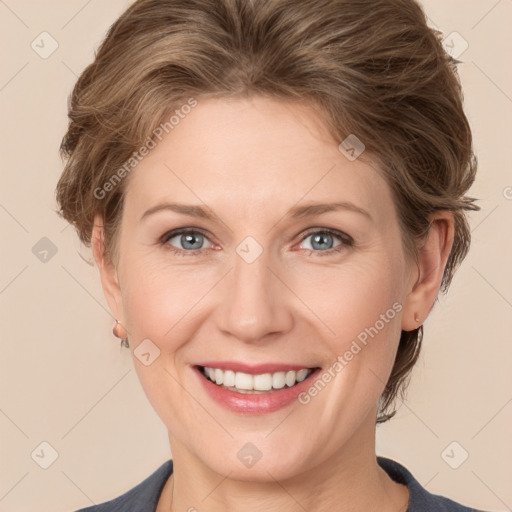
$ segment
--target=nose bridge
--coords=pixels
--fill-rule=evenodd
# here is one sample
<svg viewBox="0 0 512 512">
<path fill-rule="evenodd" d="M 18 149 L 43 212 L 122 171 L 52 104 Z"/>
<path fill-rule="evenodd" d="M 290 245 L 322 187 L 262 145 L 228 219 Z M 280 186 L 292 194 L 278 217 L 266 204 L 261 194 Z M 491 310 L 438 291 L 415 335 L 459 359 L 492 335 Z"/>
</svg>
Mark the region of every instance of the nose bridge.
<svg viewBox="0 0 512 512">
<path fill-rule="evenodd" d="M 250 245 L 250 240 L 248 245 L 240 244 L 234 257 L 234 267 L 228 278 L 225 288 L 225 297 L 221 308 L 222 312 L 219 321 L 219 327 L 224 331 L 242 341 L 249 342 L 257 341 L 270 333 L 284 332 L 290 328 L 292 319 L 291 312 L 287 305 L 287 297 L 283 286 L 269 268 L 271 264 L 269 251 L 264 250 L 254 258 L 256 248 Z"/>
</svg>

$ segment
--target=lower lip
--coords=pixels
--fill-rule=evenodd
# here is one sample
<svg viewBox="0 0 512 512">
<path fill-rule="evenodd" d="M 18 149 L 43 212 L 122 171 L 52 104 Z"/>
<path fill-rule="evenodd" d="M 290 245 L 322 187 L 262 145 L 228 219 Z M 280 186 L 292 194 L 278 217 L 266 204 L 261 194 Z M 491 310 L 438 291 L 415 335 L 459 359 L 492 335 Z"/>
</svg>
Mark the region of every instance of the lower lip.
<svg viewBox="0 0 512 512">
<path fill-rule="evenodd" d="M 203 386 L 212 399 L 229 410 L 237 413 L 252 414 L 257 415 L 274 412 L 289 405 L 297 399 L 298 395 L 310 386 L 311 380 L 321 369 L 317 368 L 303 381 L 290 388 L 286 387 L 281 389 L 266 393 L 251 394 L 247 393 L 239 393 L 217 385 L 207 379 L 200 368 L 194 366 L 194 368 Z"/>
</svg>

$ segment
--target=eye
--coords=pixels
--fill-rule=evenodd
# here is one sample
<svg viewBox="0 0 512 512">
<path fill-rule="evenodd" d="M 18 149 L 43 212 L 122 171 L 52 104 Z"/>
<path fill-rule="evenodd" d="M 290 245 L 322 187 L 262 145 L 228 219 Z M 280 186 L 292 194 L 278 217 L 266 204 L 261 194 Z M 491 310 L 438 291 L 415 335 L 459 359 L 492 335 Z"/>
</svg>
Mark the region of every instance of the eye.
<svg viewBox="0 0 512 512">
<path fill-rule="evenodd" d="M 310 247 L 305 247 L 305 249 L 316 255 L 321 256 L 330 254 L 344 250 L 354 245 L 353 239 L 348 235 L 342 232 L 335 230 L 325 228 L 321 229 L 317 229 L 309 233 L 302 239 L 302 243 L 311 237 Z M 338 245 L 334 245 L 333 239 L 337 239 L 341 241 Z"/>
<path fill-rule="evenodd" d="M 187 256 L 185 255 L 195 254 L 208 247 L 204 247 L 204 244 L 208 239 L 205 234 L 198 230 L 182 228 L 183 229 L 174 230 L 167 233 L 161 238 L 160 243 L 177 254 Z"/>
</svg>

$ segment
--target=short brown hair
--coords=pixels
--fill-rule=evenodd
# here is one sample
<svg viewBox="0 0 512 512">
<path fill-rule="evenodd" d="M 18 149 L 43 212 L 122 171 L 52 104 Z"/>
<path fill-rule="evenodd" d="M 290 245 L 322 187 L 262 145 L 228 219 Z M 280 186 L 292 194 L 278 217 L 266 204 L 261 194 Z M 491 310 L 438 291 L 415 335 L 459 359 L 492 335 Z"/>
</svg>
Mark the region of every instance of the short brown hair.
<svg viewBox="0 0 512 512">
<path fill-rule="evenodd" d="M 148 138 L 154 141 L 154 129 L 189 98 L 266 96 L 289 101 L 307 102 L 319 110 L 335 140 L 341 141 L 353 133 L 366 145 L 366 152 L 380 164 L 397 209 L 405 254 L 416 259 L 418 244 L 429 231 L 429 215 L 438 210 L 451 210 L 455 223 L 453 246 L 446 265 L 440 289 L 446 293 L 456 269 L 470 248 L 470 231 L 464 210 L 480 210 L 466 194 L 475 179 L 476 165 L 469 124 L 463 110 L 462 94 L 455 61 L 444 51 L 440 33 L 428 28 L 422 8 L 413 0 L 138 0 L 111 26 L 93 61 L 80 76 L 70 97 L 69 126 L 61 145 L 61 156 L 68 160 L 56 190 L 61 215 L 75 226 L 82 241 L 89 246 L 95 214 L 103 217 L 107 253 L 115 260 L 115 239 L 122 210 L 126 178 L 101 198 L 97 192 Z M 413 331 L 402 332 L 395 363 L 379 403 L 378 423 L 388 420 L 397 412 L 392 408 L 399 392 L 403 398 L 410 372 L 418 357 L 424 330 L 422 326 Z"/>
</svg>

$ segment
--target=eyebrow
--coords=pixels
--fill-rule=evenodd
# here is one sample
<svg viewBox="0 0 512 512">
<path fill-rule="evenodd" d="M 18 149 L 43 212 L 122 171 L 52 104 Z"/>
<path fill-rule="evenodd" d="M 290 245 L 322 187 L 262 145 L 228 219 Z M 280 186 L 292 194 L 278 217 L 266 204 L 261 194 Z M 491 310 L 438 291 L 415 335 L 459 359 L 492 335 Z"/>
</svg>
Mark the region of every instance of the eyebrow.
<svg viewBox="0 0 512 512">
<path fill-rule="evenodd" d="M 361 214 L 366 217 L 371 221 L 373 220 L 369 212 L 358 206 L 347 201 L 332 203 L 315 203 L 307 205 L 293 207 L 288 211 L 287 215 L 292 218 L 303 218 L 333 211 L 346 210 Z M 140 220 L 142 220 L 158 212 L 167 210 L 191 216 L 203 218 L 209 220 L 214 220 L 215 216 L 211 213 L 208 208 L 197 205 L 192 205 L 180 203 L 176 203 L 164 202 L 150 208 L 144 212 Z"/>
</svg>

